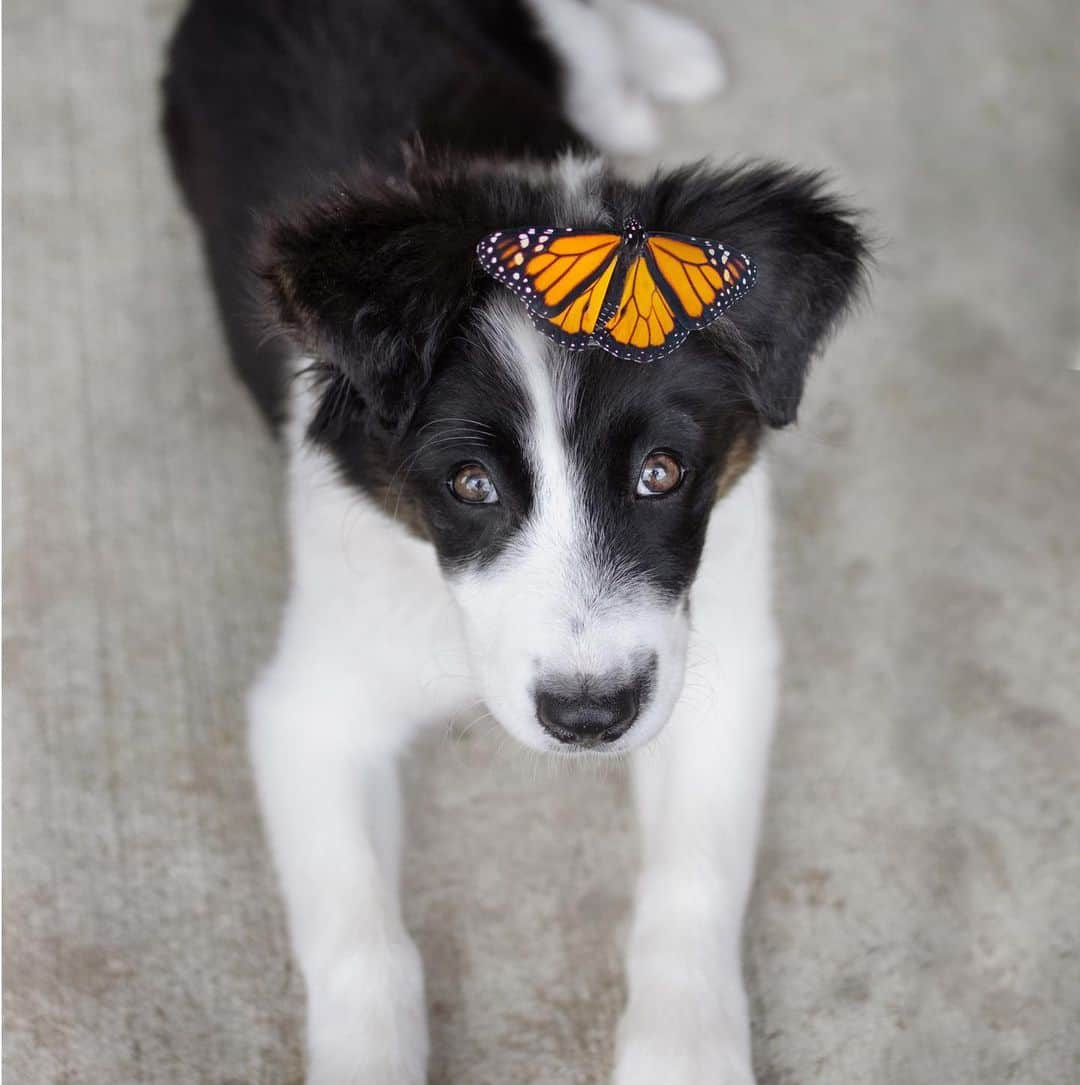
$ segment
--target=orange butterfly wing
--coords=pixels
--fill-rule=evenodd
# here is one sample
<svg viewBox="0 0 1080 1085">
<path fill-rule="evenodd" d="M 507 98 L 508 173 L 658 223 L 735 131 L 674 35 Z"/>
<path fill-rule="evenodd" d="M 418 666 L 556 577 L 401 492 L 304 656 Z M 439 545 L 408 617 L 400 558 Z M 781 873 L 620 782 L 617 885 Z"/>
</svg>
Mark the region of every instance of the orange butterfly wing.
<svg viewBox="0 0 1080 1085">
<path fill-rule="evenodd" d="M 635 220 L 628 220 L 623 234 L 548 227 L 500 231 L 487 236 L 477 245 L 477 258 L 486 272 L 514 292 L 528 307 L 539 330 L 571 350 L 596 345 L 617 356 L 647 363 L 676 349 L 690 332 L 711 324 L 754 285 L 756 272 L 749 258 L 714 241 L 676 234 L 646 233 Z"/>
<path fill-rule="evenodd" d="M 560 312 L 549 318 L 550 324 L 567 336 L 585 335 L 592 338 L 609 291 L 617 263 L 616 259 L 612 256 L 602 272 Z"/>
<path fill-rule="evenodd" d="M 500 231 L 482 240 L 477 249 L 478 259 L 486 271 L 520 297 L 533 313 L 551 319 L 562 313 L 601 280 L 609 282 L 622 235 L 562 228 L 530 228 Z"/>
<path fill-rule="evenodd" d="M 733 252 L 721 243 L 684 235 L 646 233 L 641 251 L 630 264 L 621 283 L 618 302 L 594 337 L 599 345 L 614 355 L 640 362 L 650 362 L 676 350 L 692 331 L 708 326 L 755 284 L 755 269 L 747 256 Z"/>
<path fill-rule="evenodd" d="M 752 287 L 756 276 L 755 269 L 747 256 L 732 251 L 722 244 L 714 241 L 679 235 L 656 233 L 647 236 L 646 248 L 660 285 L 671 302 L 678 321 L 684 327 L 695 330 L 708 326 Z"/>
<path fill-rule="evenodd" d="M 596 337 L 600 346 L 618 356 L 640 361 L 652 360 L 675 349 L 689 334 L 688 330 L 677 325 L 672 305 L 658 286 L 649 262 L 643 255 L 638 255 L 630 265 L 623 280 L 619 301 L 615 310 Z"/>
</svg>

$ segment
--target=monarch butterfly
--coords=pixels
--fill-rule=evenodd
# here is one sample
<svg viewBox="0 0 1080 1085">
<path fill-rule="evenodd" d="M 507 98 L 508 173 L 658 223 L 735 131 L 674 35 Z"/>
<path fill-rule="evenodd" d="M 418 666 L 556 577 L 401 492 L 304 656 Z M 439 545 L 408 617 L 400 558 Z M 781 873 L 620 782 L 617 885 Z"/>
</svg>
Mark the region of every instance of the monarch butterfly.
<svg viewBox="0 0 1080 1085">
<path fill-rule="evenodd" d="M 571 350 L 596 345 L 619 357 L 649 363 L 675 350 L 691 332 L 708 326 L 752 287 L 757 273 L 749 257 L 715 241 L 679 234 L 645 231 L 637 220 L 628 218 L 621 234 L 555 227 L 501 230 L 484 237 L 477 246 L 477 257 L 484 270 L 525 302 L 539 330 Z"/>
</svg>

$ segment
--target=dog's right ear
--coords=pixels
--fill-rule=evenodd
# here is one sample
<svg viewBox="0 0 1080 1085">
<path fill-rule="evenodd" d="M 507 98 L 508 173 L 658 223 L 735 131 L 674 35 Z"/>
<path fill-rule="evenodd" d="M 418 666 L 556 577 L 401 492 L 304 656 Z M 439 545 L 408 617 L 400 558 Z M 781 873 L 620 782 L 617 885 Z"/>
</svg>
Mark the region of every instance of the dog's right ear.
<svg viewBox="0 0 1080 1085">
<path fill-rule="evenodd" d="M 438 212 L 410 186 L 368 179 L 338 189 L 305 209 L 268 222 L 257 255 L 257 269 L 269 295 L 272 322 L 345 384 L 369 423 L 399 434 L 413 413 L 438 356 L 468 304 L 474 276 L 473 235 Z"/>
<path fill-rule="evenodd" d="M 704 335 L 741 358 L 748 397 L 764 422 L 778 428 L 794 422 L 811 358 L 863 287 L 869 261 L 868 243 L 860 228 L 859 215 L 830 193 L 821 176 L 763 163 L 717 169 L 701 163 L 658 175 L 631 208 L 656 228 L 716 239 L 749 255 L 757 267 L 757 283 Z"/>
</svg>

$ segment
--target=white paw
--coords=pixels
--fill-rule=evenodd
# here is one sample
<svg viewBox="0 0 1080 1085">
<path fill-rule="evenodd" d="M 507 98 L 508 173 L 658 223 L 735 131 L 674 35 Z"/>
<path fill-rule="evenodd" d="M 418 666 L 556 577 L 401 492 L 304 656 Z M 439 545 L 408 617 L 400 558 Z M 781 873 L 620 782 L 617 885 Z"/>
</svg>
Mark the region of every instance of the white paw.
<svg viewBox="0 0 1080 1085">
<path fill-rule="evenodd" d="M 620 1043 L 612 1085 L 742 1085 L 755 1085 L 749 1060 L 735 1048 L 727 1046 L 721 1038 L 690 1034 L 678 1029 L 647 1030 Z"/>
<path fill-rule="evenodd" d="M 754 1085 L 744 996 L 738 984 L 724 995 L 722 984 L 697 985 L 693 980 L 672 984 L 669 979 L 650 983 L 636 996 L 631 982 L 631 999 L 618 1027 L 613 1085 L 705 1085 Z"/>
<path fill-rule="evenodd" d="M 646 3 L 629 3 L 618 25 L 620 30 L 624 73 L 647 94 L 658 101 L 685 104 L 702 102 L 718 94 L 726 83 L 725 67 L 715 43 L 707 32 L 689 19 Z"/>
<path fill-rule="evenodd" d="M 613 85 L 609 92 L 599 96 L 595 93 L 570 94 L 568 109 L 576 127 L 602 150 L 616 154 L 642 154 L 654 150 L 660 142 L 660 127 L 655 108 L 643 94 L 627 86 Z"/>
<path fill-rule="evenodd" d="M 309 978 L 308 1042 L 309 1062 L 307 1085 L 425 1085 L 428 1047 L 422 968 L 418 952 L 410 939 L 339 960 L 318 979 Z"/>
</svg>

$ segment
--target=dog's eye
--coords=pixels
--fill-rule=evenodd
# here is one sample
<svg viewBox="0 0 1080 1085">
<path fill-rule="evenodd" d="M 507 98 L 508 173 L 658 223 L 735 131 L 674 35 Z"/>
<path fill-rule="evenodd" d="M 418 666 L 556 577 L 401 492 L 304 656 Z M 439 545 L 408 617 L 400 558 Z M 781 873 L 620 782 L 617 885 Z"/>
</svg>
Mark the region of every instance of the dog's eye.
<svg viewBox="0 0 1080 1085">
<path fill-rule="evenodd" d="M 636 488 L 636 496 L 649 497 L 663 496 L 674 492 L 682 482 L 685 473 L 683 468 L 671 453 L 661 450 L 653 450 L 646 457 L 642 464 Z"/>
<path fill-rule="evenodd" d="M 465 503 L 474 504 L 496 504 L 499 499 L 496 488 L 487 469 L 479 463 L 470 463 L 458 467 L 448 480 L 449 489 L 457 499 Z"/>
</svg>

